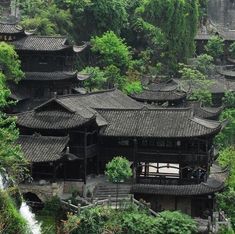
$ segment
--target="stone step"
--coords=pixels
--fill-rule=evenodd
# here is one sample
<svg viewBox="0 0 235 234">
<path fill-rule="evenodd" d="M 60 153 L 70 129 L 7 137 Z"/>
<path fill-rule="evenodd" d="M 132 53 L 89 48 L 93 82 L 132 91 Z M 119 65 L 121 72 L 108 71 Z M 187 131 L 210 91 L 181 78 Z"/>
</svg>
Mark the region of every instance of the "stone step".
<svg viewBox="0 0 235 234">
<path fill-rule="evenodd" d="M 116 184 L 111 184 L 113 183 L 104 182 L 106 183 L 102 183 L 98 184 L 95 190 L 95 192 L 94 197 L 98 199 L 98 200 L 107 199 L 110 195 L 112 201 L 116 199 L 117 189 L 116 191 L 117 187 Z M 124 198 L 128 198 L 130 193 L 131 186 L 127 184 L 119 184 L 118 189 L 118 197 L 123 199 Z"/>
</svg>

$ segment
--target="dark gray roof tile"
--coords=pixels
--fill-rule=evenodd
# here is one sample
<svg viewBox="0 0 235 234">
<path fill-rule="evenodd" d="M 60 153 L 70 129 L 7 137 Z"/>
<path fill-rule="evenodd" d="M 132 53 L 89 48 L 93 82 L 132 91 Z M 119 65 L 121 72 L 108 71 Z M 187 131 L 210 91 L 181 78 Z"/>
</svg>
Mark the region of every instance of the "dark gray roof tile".
<svg viewBox="0 0 235 234">
<path fill-rule="evenodd" d="M 79 113 L 70 109 L 62 103 L 55 99 L 52 99 L 31 111 L 21 113 L 17 114 L 17 124 L 24 127 L 38 129 L 65 129 L 78 127 L 89 122 L 90 121 L 95 118 L 91 112 L 89 116 L 84 117 L 83 113 Z"/>
<path fill-rule="evenodd" d="M 213 169 L 212 168 L 212 172 L 209 177 L 207 181 L 208 182 L 198 184 L 182 185 L 163 185 L 141 184 L 136 184 L 132 186 L 131 192 L 134 193 L 146 194 L 161 195 L 186 196 L 210 194 L 221 191 L 224 187 L 225 185 L 225 181 L 228 175 L 228 170 L 222 170 L 214 172 L 213 173 Z M 213 168 L 214 164 L 212 167 Z"/>
<path fill-rule="evenodd" d="M 56 137 L 42 136 L 38 134 L 35 134 L 31 136 L 21 135 L 19 138 L 16 143 L 21 145 L 22 150 L 27 160 L 31 162 L 39 162 L 54 161 L 58 160 L 62 157 L 61 153 L 66 147 L 68 143 L 69 139 L 68 137 Z"/>
<path fill-rule="evenodd" d="M 65 44 L 67 43 L 67 39 L 65 37 L 59 36 L 34 36 L 30 35 L 32 36 L 27 36 L 22 38 L 22 39 L 12 42 L 12 43 L 16 48 L 17 50 L 21 50 L 40 51 L 53 51 L 62 50 L 70 47 L 72 46 Z"/>
<path fill-rule="evenodd" d="M 23 28 L 15 24 L 4 23 L 0 23 L 0 34 L 14 34 L 21 33 L 23 32 Z"/>
<path fill-rule="evenodd" d="M 97 109 L 100 115 L 107 121 L 108 125 L 102 129 L 101 135 L 107 136 L 144 137 L 150 137 L 169 138 L 174 137 L 178 138 L 203 136 L 206 135 L 214 134 L 220 131 L 221 125 L 219 122 L 206 120 L 194 117 L 191 109 L 176 108 L 156 109 L 148 109 L 144 108 L 142 109 L 129 110 L 101 109 Z"/>
</svg>

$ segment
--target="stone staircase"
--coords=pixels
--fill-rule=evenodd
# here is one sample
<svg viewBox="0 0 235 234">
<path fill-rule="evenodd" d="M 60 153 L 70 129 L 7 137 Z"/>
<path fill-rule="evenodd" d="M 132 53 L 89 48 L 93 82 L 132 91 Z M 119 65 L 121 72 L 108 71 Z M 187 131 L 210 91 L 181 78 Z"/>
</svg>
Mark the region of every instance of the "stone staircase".
<svg viewBox="0 0 235 234">
<path fill-rule="evenodd" d="M 109 198 L 109 196 L 111 196 L 111 200 L 114 201 L 115 201 L 116 197 L 116 184 L 111 183 L 107 182 L 102 182 L 104 183 L 99 183 L 96 187 L 94 193 L 94 199 L 101 200 Z M 123 199 L 128 198 L 130 194 L 131 186 L 130 184 L 120 183 L 118 186 L 118 197 L 119 199 Z"/>
</svg>

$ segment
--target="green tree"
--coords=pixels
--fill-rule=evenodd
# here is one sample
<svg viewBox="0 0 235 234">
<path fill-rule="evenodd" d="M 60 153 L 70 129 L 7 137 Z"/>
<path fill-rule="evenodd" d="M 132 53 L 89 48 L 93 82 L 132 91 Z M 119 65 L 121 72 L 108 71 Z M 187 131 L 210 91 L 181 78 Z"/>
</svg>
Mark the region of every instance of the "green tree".
<svg viewBox="0 0 235 234">
<path fill-rule="evenodd" d="M 235 109 L 234 108 L 228 109 L 227 109 L 221 113 L 220 120 L 223 121 L 227 121 L 227 123 L 225 127 L 223 129 L 216 137 L 216 144 L 221 148 L 225 148 L 227 147 L 235 144 L 235 130 L 234 132 L 235 126 Z"/>
<path fill-rule="evenodd" d="M 17 82 L 23 77 L 23 73 L 20 69 L 20 62 L 17 55 L 12 46 L 11 46 L 3 42 L 0 45 L 0 67 L 2 67 L 2 72 L 0 72 L 0 146 L 1 144 L 0 152 L 0 170 L 5 169 L 8 175 L 17 181 L 21 180 L 26 170 L 25 167 L 26 162 L 20 150 L 20 146 L 15 144 L 15 142 L 18 137 L 18 129 L 16 128 L 15 119 L 14 117 L 9 117 L 3 112 L 3 108 L 10 104 L 9 99 L 10 91 L 7 87 L 7 80 L 11 80 Z"/>
<path fill-rule="evenodd" d="M 223 167 L 229 167 L 230 171 L 229 177 L 227 182 L 228 182 L 229 187 L 234 189 L 235 191 L 235 148 L 231 146 L 221 150 L 219 153 L 219 157 L 218 160 L 219 164 Z"/>
<path fill-rule="evenodd" d="M 36 29 L 36 33 L 40 35 L 56 35 L 54 34 L 68 35 L 72 32 L 73 28 L 72 17 L 70 11 L 68 10 L 61 9 L 56 5 L 54 0 L 50 1 L 44 1 L 38 0 L 34 1 L 30 0 L 20 4 L 22 14 L 22 18 L 21 25 L 28 30 Z"/>
<path fill-rule="evenodd" d="M 100 90 L 105 89 L 107 84 L 107 80 L 103 71 L 98 67 L 87 67 L 81 71 L 81 74 L 88 74 L 92 76 L 89 79 L 85 80 L 84 85 L 87 90 L 91 92 L 92 91 L 96 90 Z"/>
<path fill-rule="evenodd" d="M 230 217 L 231 217 L 231 223 L 234 230 L 235 228 L 235 190 L 233 188 L 229 188 L 222 193 L 220 193 L 216 194 L 216 198 L 218 206 L 218 208 L 222 210 Z"/>
<path fill-rule="evenodd" d="M 225 106 L 230 108 L 235 107 L 235 92 L 231 91 L 227 91 L 225 94 L 225 96 L 223 98 L 223 102 Z"/>
<path fill-rule="evenodd" d="M 120 1 L 112 0 L 92 0 L 88 1 L 68 1 L 71 12 L 72 12 L 73 20 L 75 26 L 74 30 L 80 33 L 76 35 L 76 40 L 90 40 L 91 36 L 101 35 L 107 31 L 110 30 L 114 32 L 118 35 L 120 34 L 121 30 L 127 23 L 127 11 L 126 13 L 127 0 L 118 0 Z"/>
<path fill-rule="evenodd" d="M 160 230 L 160 233 L 169 234 L 176 234 L 181 233 L 183 234 L 196 233 L 197 229 L 197 226 L 195 222 L 192 218 L 187 215 L 177 211 L 172 212 L 170 211 L 163 211 L 165 212 L 161 212 L 158 219 L 158 226 Z"/>
<path fill-rule="evenodd" d="M 7 80 L 12 80 L 16 82 L 17 82 L 24 77 L 24 73 L 21 70 L 21 64 L 18 56 L 13 47 L 4 42 L 0 42 L 0 72 L 2 69 L 2 71 L 5 76 Z M 1 78 L 1 79 L 3 83 L 5 82 L 2 76 Z"/>
<path fill-rule="evenodd" d="M 164 55 L 163 53 L 164 62 L 168 67 L 171 70 L 175 71 L 179 62 L 184 62 L 187 57 L 192 57 L 194 50 L 194 38 L 196 34 L 197 30 L 198 18 L 198 0 L 188 1 L 180 0 L 182 1 L 174 0 L 169 1 L 161 0 L 147 0 L 142 2 L 142 4 L 137 8 L 136 13 L 141 16 L 144 20 L 152 25 L 161 29 L 165 36 L 166 41 L 166 45 Z"/>
<path fill-rule="evenodd" d="M 206 76 L 208 77 L 209 76 L 214 72 L 215 68 L 214 64 L 213 63 L 213 57 L 209 55 L 205 54 L 203 54 L 198 56 L 197 57 L 193 65 L 195 69 L 196 69 Z"/>
<path fill-rule="evenodd" d="M 97 36 L 91 39 L 92 51 L 97 53 L 99 56 L 99 60 L 100 66 L 104 67 L 108 66 L 113 65 L 120 69 L 122 71 L 126 71 L 130 64 L 132 58 L 131 56 L 130 49 L 126 44 L 123 39 L 119 38 L 113 31 L 109 31 L 105 33 L 100 37 Z"/>
<path fill-rule="evenodd" d="M 184 85 L 187 89 L 188 94 L 189 98 L 200 101 L 204 104 L 207 105 L 207 104 L 211 104 L 212 100 L 212 98 L 211 94 L 208 89 L 211 84 L 211 81 L 207 79 L 205 75 L 200 72 L 199 70 L 195 69 L 183 64 L 180 64 L 181 69 L 179 71 L 180 75 L 181 73 L 181 78 L 183 81 Z"/>
<path fill-rule="evenodd" d="M 115 183 L 116 183 L 117 187 L 116 194 L 116 207 L 117 209 L 118 195 L 118 186 L 120 182 L 123 182 L 132 176 L 132 172 L 130 166 L 130 162 L 125 158 L 120 156 L 116 156 L 118 157 L 114 157 L 107 165 L 106 163 L 106 169 L 105 173 L 107 176 L 110 182 Z"/>
<path fill-rule="evenodd" d="M 235 42 L 233 42 L 229 47 L 229 51 L 230 55 L 234 60 L 235 58 Z"/>
<path fill-rule="evenodd" d="M 214 60 L 221 57 L 223 55 L 224 51 L 224 44 L 223 39 L 222 39 L 218 36 L 212 36 L 209 40 L 206 46 L 205 47 L 206 50 L 208 54 L 214 58 Z"/>
<path fill-rule="evenodd" d="M 13 201 L 7 192 L 0 189 L 0 233 L 8 234 L 23 233 L 21 234 L 28 233 L 26 221 L 21 217 L 21 216 Z"/>
</svg>

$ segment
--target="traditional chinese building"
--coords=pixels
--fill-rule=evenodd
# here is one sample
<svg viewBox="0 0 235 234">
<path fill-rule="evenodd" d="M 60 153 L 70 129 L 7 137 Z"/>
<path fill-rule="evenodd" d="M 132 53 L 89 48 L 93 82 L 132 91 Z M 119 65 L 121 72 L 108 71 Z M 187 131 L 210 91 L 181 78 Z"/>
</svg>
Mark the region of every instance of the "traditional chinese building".
<svg viewBox="0 0 235 234">
<path fill-rule="evenodd" d="M 138 198 L 143 198 L 151 203 L 152 207 L 156 210 L 171 209 L 179 209 L 194 216 L 202 216 L 207 209 L 212 210 L 214 193 L 223 189 L 226 172 L 221 171 L 214 163 L 216 155 L 213 145 L 213 139 L 221 128 L 221 124 L 215 121 L 203 119 L 195 116 L 194 111 L 191 107 L 185 108 L 149 108 L 116 90 L 93 93 L 82 95 L 67 95 L 55 98 L 30 111 L 17 114 L 17 124 L 23 139 L 27 140 L 20 143 L 24 145 L 30 140 L 34 141 L 37 158 L 32 160 L 32 175 L 35 180 L 44 179 L 51 181 L 63 180 L 86 184 L 87 176 L 103 174 L 107 162 L 117 155 L 121 155 L 129 159 L 134 174 L 131 192 Z M 45 155 L 40 156 L 43 137 L 53 144 L 53 139 L 61 139 L 61 147 L 57 146 L 60 152 L 53 160 L 45 159 Z M 196 207 L 200 202 L 201 208 L 196 211 Z M 42 136 L 32 135 L 39 132 Z M 31 158 L 35 158 L 33 153 Z"/>
<path fill-rule="evenodd" d="M 129 96 L 131 97 L 137 101 L 154 105 L 159 106 L 163 105 L 168 106 L 183 106 L 186 101 L 187 93 L 182 91 L 178 90 L 177 84 L 170 80 L 169 82 L 157 83 L 151 83 L 146 86 L 142 92 L 138 93 L 134 93 Z"/>
<path fill-rule="evenodd" d="M 73 70 L 75 70 L 75 64 L 78 54 L 86 48 L 86 44 L 79 46 L 71 45 L 66 37 L 60 36 L 37 36 L 24 30 L 23 28 L 16 24 L 4 23 L 0 23 L 0 41 L 4 41 L 13 45 L 20 58 L 22 69 L 25 73 L 25 78 L 20 81 L 19 84 L 10 83 L 9 86 L 12 92 L 12 99 L 19 101 L 12 111 L 15 112 L 29 109 L 35 106 L 39 103 L 49 99 L 56 95 L 70 94 L 76 88 L 81 84 L 83 80 L 89 78 L 89 76 L 79 74 Z M 21 93 L 25 93 L 25 95 L 18 95 Z"/>
</svg>

